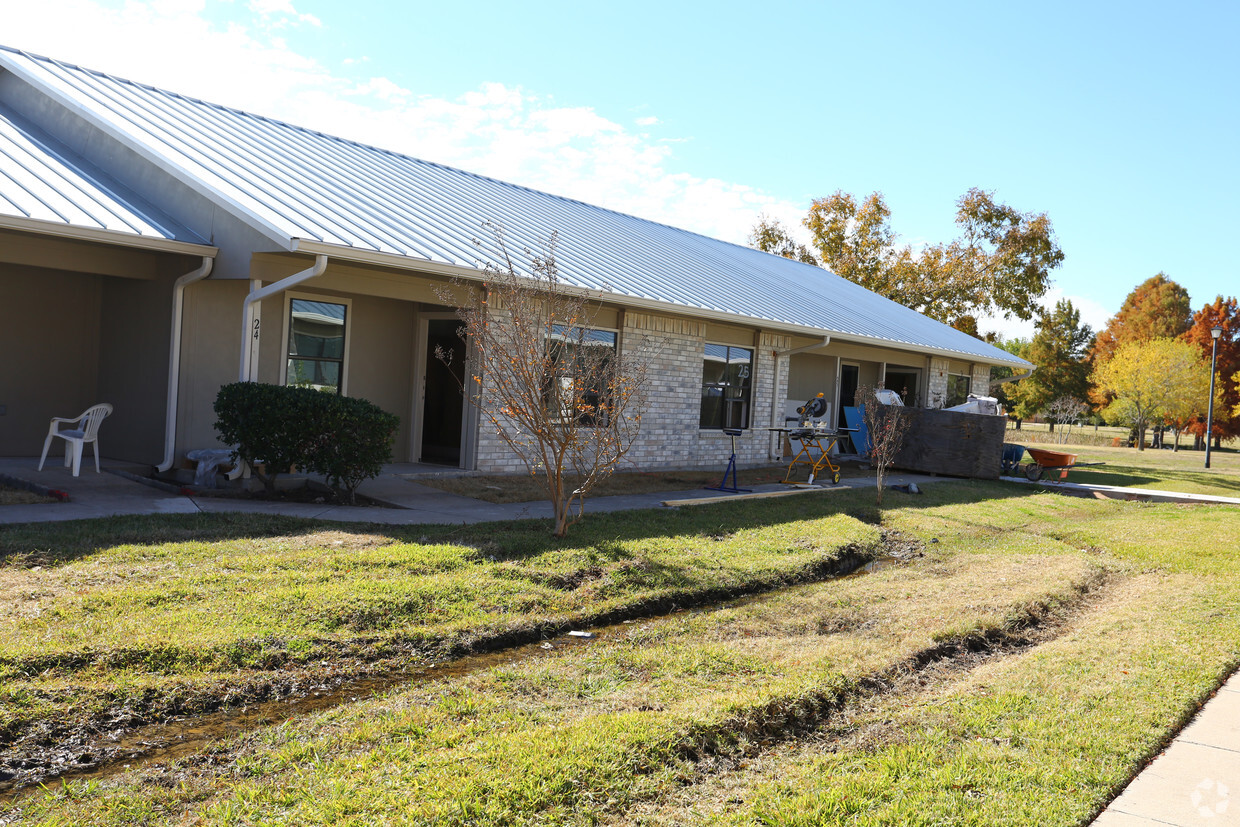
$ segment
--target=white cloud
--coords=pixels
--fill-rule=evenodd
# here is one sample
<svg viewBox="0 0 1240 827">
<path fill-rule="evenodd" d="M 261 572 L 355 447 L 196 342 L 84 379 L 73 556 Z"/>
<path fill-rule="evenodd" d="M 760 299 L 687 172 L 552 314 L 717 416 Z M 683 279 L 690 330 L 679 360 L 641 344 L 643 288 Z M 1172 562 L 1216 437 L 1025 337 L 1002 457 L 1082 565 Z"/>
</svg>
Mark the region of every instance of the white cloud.
<svg viewBox="0 0 1240 827">
<path fill-rule="evenodd" d="M 321 20 L 312 14 L 305 14 L 297 12 L 290 0 L 250 0 L 248 9 L 266 19 L 275 18 L 275 25 L 280 26 L 287 25 L 291 22 L 305 23 L 317 27 L 323 26 Z"/>
<path fill-rule="evenodd" d="M 651 126 L 656 125 L 660 122 L 658 118 L 653 116 L 644 116 L 636 119 L 635 123 L 640 126 Z"/>
<path fill-rule="evenodd" d="M 451 100 L 404 88 L 384 76 L 345 76 L 300 51 L 275 32 L 281 20 L 320 25 L 316 17 L 300 14 L 289 0 L 255 0 L 230 7 L 237 19 L 223 28 L 209 23 L 204 14 L 206 0 L 129 0 L 121 8 L 107 8 L 91 0 L 62 0 L 56 3 L 13 3 L 5 12 L 4 41 L 11 46 L 333 134 L 740 243 L 761 211 L 779 217 L 791 228 L 798 228 L 805 206 L 784 201 L 743 184 L 692 175 L 675 169 L 675 136 L 656 139 L 631 131 L 592 108 L 558 106 L 549 98 L 500 83 L 491 83 Z M 346 61 L 346 70 L 355 73 L 379 60 Z M 644 126 L 658 119 L 643 115 L 637 122 Z"/>
</svg>

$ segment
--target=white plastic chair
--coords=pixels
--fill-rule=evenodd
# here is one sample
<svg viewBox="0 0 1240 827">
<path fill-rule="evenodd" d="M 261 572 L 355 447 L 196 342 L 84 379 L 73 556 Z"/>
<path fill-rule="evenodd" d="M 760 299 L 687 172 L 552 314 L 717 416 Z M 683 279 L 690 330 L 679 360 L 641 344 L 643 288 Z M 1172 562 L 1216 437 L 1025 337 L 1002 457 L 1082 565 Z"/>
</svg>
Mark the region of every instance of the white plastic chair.
<svg viewBox="0 0 1240 827">
<path fill-rule="evenodd" d="M 88 442 L 93 444 L 96 472 L 100 473 L 99 454 L 97 437 L 100 424 L 113 410 L 113 405 L 106 403 L 102 403 L 91 407 L 77 418 L 52 418 L 44 445 L 39 470 L 43 469 L 49 449 L 55 436 L 66 440 L 65 455 L 65 467 L 72 466 L 73 477 L 79 476 L 81 458 L 84 444 Z M 69 424 L 73 426 L 62 430 L 60 424 Z"/>
</svg>

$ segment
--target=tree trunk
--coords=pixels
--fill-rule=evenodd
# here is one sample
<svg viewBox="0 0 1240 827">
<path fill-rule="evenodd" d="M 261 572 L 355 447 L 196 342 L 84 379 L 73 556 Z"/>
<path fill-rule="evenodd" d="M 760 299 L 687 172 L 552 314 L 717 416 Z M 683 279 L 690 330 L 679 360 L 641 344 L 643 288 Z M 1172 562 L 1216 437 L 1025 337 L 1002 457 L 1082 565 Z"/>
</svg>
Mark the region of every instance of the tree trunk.
<svg viewBox="0 0 1240 827">
<path fill-rule="evenodd" d="M 1145 426 L 1143 425 L 1138 429 L 1137 440 L 1137 444 L 1136 446 L 1138 451 L 1144 451 L 1145 431 Z"/>
</svg>

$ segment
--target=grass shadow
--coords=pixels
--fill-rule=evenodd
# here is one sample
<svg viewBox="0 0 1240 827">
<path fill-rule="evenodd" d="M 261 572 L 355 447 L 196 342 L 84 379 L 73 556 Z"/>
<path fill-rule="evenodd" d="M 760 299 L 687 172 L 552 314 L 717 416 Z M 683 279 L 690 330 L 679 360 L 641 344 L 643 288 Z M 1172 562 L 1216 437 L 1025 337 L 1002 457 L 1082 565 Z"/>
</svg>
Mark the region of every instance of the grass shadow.
<svg viewBox="0 0 1240 827">
<path fill-rule="evenodd" d="M 632 557 L 625 543 L 663 537 L 728 535 L 740 531 L 843 514 L 873 525 L 883 519 L 872 489 L 862 488 L 783 498 L 729 501 L 724 503 L 591 514 L 571 529 L 568 538 L 552 538 L 550 519 L 526 519 L 464 525 L 423 524 L 395 526 L 363 523 L 345 524 L 307 518 L 242 513 L 146 515 L 122 516 L 56 523 L 0 524 L 0 565 L 26 567 L 64 564 L 107 548 L 125 545 L 152 546 L 166 543 L 235 541 L 286 536 L 305 536 L 327 531 L 339 534 L 377 536 L 403 543 L 470 545 L 499 562 L 516 562 L 557 549 L 587 550 L 604 562 L 617 563 Z M 995 482 L 953 481 L 925 486 L 921 496 L 885 491 L 885 507 L 924 508 L 987 499 L 1034 496 L 1042 491 Z"/>
</svg>

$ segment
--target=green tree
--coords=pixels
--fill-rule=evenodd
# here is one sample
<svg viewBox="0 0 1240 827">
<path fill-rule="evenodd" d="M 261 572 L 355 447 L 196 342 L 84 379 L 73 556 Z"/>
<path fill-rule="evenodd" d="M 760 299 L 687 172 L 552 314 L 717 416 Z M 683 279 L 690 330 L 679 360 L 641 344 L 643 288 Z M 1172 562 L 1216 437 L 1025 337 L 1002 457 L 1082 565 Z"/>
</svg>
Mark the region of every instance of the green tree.
<svg viewBox="0 0 1240 827">
<path fill-rule="evenodd" d="M 1151 423 L 1164 418 L 1173 419 L 1179 415 L 1184 400 L 1202 400 L 1209 394 L 1209 366 L 1196 346 L 1184 341 L 1164 338 L 1146 342 L 1133 342 L 1120 346 L 1110 359 L 1095 367 L 1092 377 L 1097 388 L 1111 397 L 1112 401 L 1103 412 L 1108 422 L 1131 425 L 1138 430 L 1138 449 L 1143 449 L 1146 428 Z"/>
<path fill-rule="evenodd" d="M 996 366 L 991 369 L 990 391 L 1007 412 L 1009 418 L 1016 422 L 1016 428 L 1020 430 L 1021 418 L 1014 413 L 1017 402 L 1015 392 L 1019 382 L 1007 381 L 1026 371 L 1004 366 Z M 1018 337 L 1007 339 L 996 337 L 990 342 L 997 347 L 1021 358 L 1027 359 L 1027 354 L 1030 344 L 1030 340 Z"/>
<path fill-rule="evenodd" d="M 748 236 L 749 246 L 763 251 L 816 266 L 820 266 L 821 262 L 806 246 L 795 240 L 781 222 L 762 214 Z"/>
<path fill-rule="evenodd" d="M 1045 411 L 1054 400 L 1066 398 L 1083 401 L 1089 395 L 1091 366 L 1086 354 L 1094 338 L 1090 325 L 1081 323 L 1079 312 L 1068 299 L 1062 299 L 1050 310 L 1042 310 L 1037 330 L 1023 356 L 1037 367 L 1032 376 L 1017 383 L 1007 394 L 1015 404 L 1014 412 L 1021 420 Z"/>
<path fill-rule="evenodd" d="M 1023 213 L 995 201 L 994 194 L 973 187 L 957 201 L 956 222 L 962 234 L 947 244 L 932 245 L 915 254 L 911 246 L 898 247 L 890 222 L 890 211 L 880 193 L 873 193 L 860 205 L 852 194 L 838 191 L 830 197 L 814 200 L 804 222 L 824 263 L 834 272 L 884 296 L 949 324 L 962 316 L 1000 313 L 1006 318 L 1032 319 L 1050 283 L 1049 272 L 1060 265 L 1064 256 L 1055 239 L 1051 223 L 1046 214 Z"/>
</svg>

